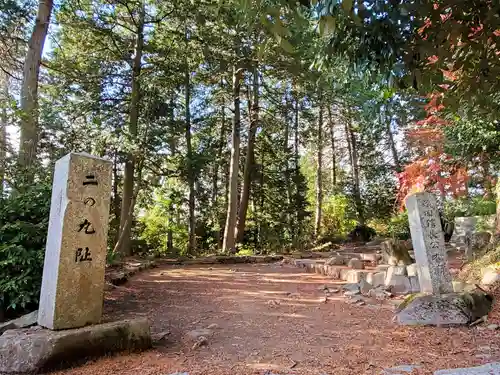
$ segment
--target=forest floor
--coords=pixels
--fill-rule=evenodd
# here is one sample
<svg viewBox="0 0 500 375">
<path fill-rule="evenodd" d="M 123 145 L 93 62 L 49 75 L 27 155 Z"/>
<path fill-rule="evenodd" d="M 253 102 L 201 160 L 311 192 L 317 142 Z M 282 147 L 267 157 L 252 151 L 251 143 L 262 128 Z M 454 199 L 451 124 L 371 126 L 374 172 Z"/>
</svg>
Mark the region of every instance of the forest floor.
<svg viewBox="0 0 500 375">
<path fill-rule="evenodd" d="M 393 322 L 392 304 L 378 302 L 364 306 L 349 305 L 341 295 L 329 297 L 326 303 L 320 288 L 324 285 L 332 286 L 336 283 L 326 276 L 305 273 L 290 265 L 275 263 L 204 266 L 162 266 L 136 275 L 126 284 L 106 293 L 105 308 L 107 319 L 121 319 L 135 317 L 149 317 L 153 334 L 168 333 L 162 343 L 148 352 L 124 354 L 90 361 L 82 366 L 53 373 L 59 375 L 98 375 L 109 374 L 132 375 L 168 375 L 177 373 L 221 375 L 248 374 L 300 374 L 331 375 L 382 374 L 384 369 L 401 365 L 420 365 L 412 374 L 429 374 L 438 369 L 474 366 L 500 360 L 500 332 L 475 328 L 460 328 L 400 327 Z M 213 335 L 208 338 L 207 345 L 193 349 L 193 342 L 186 339 L 186 332 L 215 325 Z"/>
</svg>

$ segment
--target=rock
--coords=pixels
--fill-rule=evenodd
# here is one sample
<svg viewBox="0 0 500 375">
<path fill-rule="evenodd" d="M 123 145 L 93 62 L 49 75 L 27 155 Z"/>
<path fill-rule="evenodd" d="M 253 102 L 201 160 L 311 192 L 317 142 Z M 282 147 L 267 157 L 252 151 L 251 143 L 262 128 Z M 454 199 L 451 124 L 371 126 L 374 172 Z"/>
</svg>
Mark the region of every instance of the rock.
<svg viewBox="0 0 500 375">
<path fill-rule="evenodd" d="M 396 315 L 396 319 L 400 325 L 424 325 L 443 326 L 466 325 L 487 314 L 491 310 L 492 302 L 492 297 L 482 292 L 475 292 L 473 293 L 454 293 L 438 295 L 413 295 L 406 299 L 400 306 Z"/>
<path fill-rule="evenodd" d="M 372 273 L 368 275 L 366 280 L 370 283 L 375 287 L 382 285 L 385 285 L 386 274 L 385 270 L 384 272 L 380 272 Z"/>
<path fill-rule="evenodd" d="M 192 348 L 192 350 L 194 350 L 204 345 L 208 345 L 208 339 L 204 336 L 200 336 L 193 345 Z"/>
<path fill-rule="evenodd" d="M 381 255 L 376 253 L 362 253 L 361 255 L 360 253 L 361 259 L 361 260 L 371 262 L 375 264 L 381 259 Z"/>
<path fill-rule="evenodd" d="M 392 297 L 392 293 L 389 292 L 383 288 L 379 287 L 377 288 L 371 289 L 368 294 L 369 297 L 374 298 L 378 300 L 384 300 L 389 298 Z"/>
<path fill-rule="evenodd" d="M 362 279 L 359 284 L 359 289 L 362 295 L 367 295 L 371 289 L 373 289 L 373 285 L 366 281 L 367 280 Z"/>
<path fill-rule="evenodd" d="M 488 267 L 482 270 L 482 277 L 481 284 L 484 285 L 491 285 L 500 280 L 500 274 L 497 269 L 496 269 L 492 267 Z"/>
<path fill-rule="evenodd" d="M 419 293 L 420 291 L 420 286 L 418 276 L 411 276 L 409 277 L 410 285 L 410 293 Z"/>
<path fill-rule="evenodd" d="M 362 279 L 366 279 L 369 274 L 373 272 L 370 271 L 360 270 L 348 269 L 346 275 L 345 280 L 350 283 L 359 283 Z"/>
<path fill-rule="evenodd" d="M 418 271 L 417 273 L 418 267 L 416 263 L 409 264 L 411 265 L 406 266 L 406 274 L 410 277 L 418 277 Z"/>
<path fill-rule="evenodd" d="M 206 328 L 210 330 L 216 329 L 218 328 L 218 324 L 214 323 L 211 324 Z"/>
<path fill-rule="evenodd" d="M 351 258 L 348 263 L 348 267 L 352 268 L 353 269 L 364 269 L 364 264 L 362 260 L 354 258 Z"/>
<path fill-rule="evenodd" d="M 17 319 L 6 322 L 0 324 L 0 336 L 4 332 L 8 330 L 13 329 L 27 328 L 36 325 L 38 316 L 38 309 Z"/>
<path fill-rule="evenodd" d="M 386 282 L 385 286 L 390 288 L 391 292 L 394 294 L 399 295 L 410 294 L 412 289 L 409 277 L 400 275 L 393 275 L 390 279 L 386 278 Z"/>
<path fill-rule="evenodd" d="M 359 284 L 357 283 L 347 283 L 343 285 L 342 288 L 343 291 L 359 291 L 360 289 Z"/>
<path fill-rule="evenodd" d="M 476 367 L 468 368 L 462 368 L 441 370 L 435 371 L 433 375 L 500 375 L 500 362 L 491 363 Z"/>
<path fill-rule="evenodd" d="M 348 290 L 348 291 L 343 292 L 343 295 L 347 297 L 350 297 L 358 295 L 361 293 L 360 290 L 355 290 L 357 291 L 352 290 Z"/>
<path fill-rule="evenodd" d="M 382 254 L 382 258 L 385 263 L 392 265 L 397 265 L 401 262 L 406 265 L 413 263 L 413 259 L 410 256 L 408 252 L 410 250 L 408 245 L 405 241 L 390 239 L 381 243 Z"/>
<path fill-rule="evenodd" d="M 498 330 L 500 327 L 498 324 L 491 324 L 487 326 L 487 329 L 492 330 Z"/>
<path fill-rule="evenodd" d="M 139 350 L 151 348 L 151 338 L 149 324 L 146 319 L 134 319 L 94 325 L 76 329 L 54 331 L 46 329 L 19 329 L 6 331 L 0 338 L 0 373 L 31 373 L 49 369 L 63 365 L 69 365 L 73 362 L 89 357 L 101 356 L 113 352 L 128 350 Z"/>
<path fill-rule="evenodd" d="M 376 238 L 371 241 L 368 242 L 364 245 L 369 246 L 375 246 L 379 245 L 386 240 L 383 238 Z"/>
<path fill-rule="evenodd" d="M 473 250 L 477 250 L 481 249 L 485 247 L 490 243 L 491 239 L 491 233 L 483 231 L 484 232 L 478 232 L 472 233 L 471 240 L 471 245 L 473 249 Z"/>
<path fill-rule="evenodd" d="M 401 276 L 407 276 L 407 270 L 406 266 L 390 266 L 387 270 L 387 277 L 391 277 L 392 275 Z"/>
<path fill-rule="evenodd" d="M 166 337 L 172 333 L 169 331 L 164 331 L 152 335 L 152 341 L 155 343 L 157 343 L 165 341 Z"/>
<path fill-rule="evenodd" d="M 203 329 L 197 329 L 186 332 L 185 337 L 189 339 L 189 340 L 196 341 L 201 337 L 209 337 L 213 335 L 213 331 L 212 330 L 207 328 L 207 329 L 201 328 Z"/>
<path fill-rule="evenodd" d="M 335 265 L 343 265 L 346 263 L 346 259 L 344 257 L 340 256 L 336 255 L 338 256 L 333 256 L 328 259 L 325 261 L 325 265 L 330 265 L 328 266 Z"/>
</svg>

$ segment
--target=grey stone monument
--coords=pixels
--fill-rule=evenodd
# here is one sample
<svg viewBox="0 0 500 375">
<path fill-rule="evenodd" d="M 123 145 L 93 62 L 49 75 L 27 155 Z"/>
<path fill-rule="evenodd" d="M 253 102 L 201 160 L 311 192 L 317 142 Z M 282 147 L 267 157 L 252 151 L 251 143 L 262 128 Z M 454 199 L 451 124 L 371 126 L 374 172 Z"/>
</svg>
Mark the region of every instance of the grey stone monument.
<svg viewBox="0 0 500 375">
<path fill-rule="evenodd" d="M 104 286 L 104 276 L 106 260 L 112 166 L 112 162 L 87 154 L 71 153 L 56 161 L 53 183 L 49 224 L 45 256 L 38 319 L 38 325 L 54 330 L 76 328 L 100 322 L 102 313 Z"/>
<path fill-rule="evenodd" d="M 452 278 L 447 265 L 444 236 L 441 225 L 435 196 L 429 193 L 423 192 L 410 195 L 405 201 L 408 211 L 409 222 L 412 241 L 416 260 L 421 292 L 437 294 L 449 293 L 453 292 Z"/>
</svg>

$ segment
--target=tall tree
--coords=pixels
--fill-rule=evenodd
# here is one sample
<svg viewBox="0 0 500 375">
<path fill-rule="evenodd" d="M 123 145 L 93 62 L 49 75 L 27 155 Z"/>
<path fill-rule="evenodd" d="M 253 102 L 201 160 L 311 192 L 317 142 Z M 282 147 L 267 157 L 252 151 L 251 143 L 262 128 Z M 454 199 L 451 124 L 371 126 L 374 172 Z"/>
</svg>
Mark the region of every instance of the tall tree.
<svg viewBox="0 0 500 375">
<path fill-rule="evenodd" d="M 259 120 L 259 76 L 258 67 L 256 66 L 252 68 L 252 98 L 248 98 L 250 105 L 250 114 L 251 118 L 249 122 L 248 133 L 248 138 L 245 163 L 243 177 L 243 182 L 239 210 L 239 215 L 236 236 L 236 242 L 240 243 L 243 239 L 250 197 L 250 191 L 255 160 L 255 137 Z"/>
<path fill-rule="evenodd" d="M 23 76 L 20 97 L 20 105 L 22 112 L 21 123 L 19 158 L 19 166 L 22 168 L 27 168 L 32 166 L 36 158 L 39 134 L 38 119 L 38 83 L 42 54 L 46 37 L 48 32 L 51 14 L 53 6 L 53 0 L 39 0 L 37 15 L 32 33 L 28 43 L 28 47 L 24 63 Z M 25 176 L 28 180 L 33 180 L 33 174 L 29 173 Z"/>
<path fill-rule="evenodd" d="M 233 112 L 232 132 L 231 139 L 231 152 L 229 176 L 229 185 L 228 198 L 227 215 L 223 243 L 223 251 L 227 253 L 236 251 L 235 232 L 237 220 L 238 196 L 238 180 L 240 145 L 240 92 L 243 69 L 236 64 L 233 65 L 232 80 Z"/>
<path fill-rule="evenodd" d="M 135 148 L 137 140 L 140 110 L 141 88 L 140 78 L 141 73 L 144 44 L 144 34 L 146 7 L 145 3 L 141 0 L 138 12 L 138 18 L 134 23 L 136 26 L 135 50 L 132 65 L 131 95 L 130 100 L 128 132 L 129 136 L 134 148 L 128 153 L 125 165 L 124 176 L 122 204 L 120 218 L 120 233 L 118 242 L 116 245 L 117 250 L 123 255 L 131 255 L 131 248 L 130 244 L 133 215 L 137 192 L 134 190 L 140 188 L 136 184 L 135 178 L 136 168 L 136 164 L 138 152 Z"/>
<path fill-rule="evenodd" d="M 316 205 L 315 216 L 314 235 L 316 239 L 319 237 L 321 229 L 322 214 L 323 196 L 323 183 L 322 179 L 323 167 L 322 157 L 323 151 L 323 112 L 324 110 L 323 95 L 320 88 L 319 97 L 319 109 L 317 129 L 317 144 L 316 159 L 317 163 L 316 180 Z"/>
</svg>

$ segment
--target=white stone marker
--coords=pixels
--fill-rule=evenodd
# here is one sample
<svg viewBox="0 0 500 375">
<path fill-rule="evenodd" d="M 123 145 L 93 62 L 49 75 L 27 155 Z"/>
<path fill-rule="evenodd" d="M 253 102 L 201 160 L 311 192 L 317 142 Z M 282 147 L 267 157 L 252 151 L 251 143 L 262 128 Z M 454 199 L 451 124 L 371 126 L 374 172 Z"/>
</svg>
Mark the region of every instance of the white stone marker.
<svg viewBox="0 0 500 375">
<path fill-rule="evenodd" d="M 411 195 L 406 198 L 411 236 L 417 265 L 417 270 L 421 291 L 425 293 L 441 294 L 453 292 L 453 288 L 451 275 L 447 266 L 444 236 L 441 226 L 437 203 L 434 195 L 424 192 Z"/>
<path fill-rule="evenodd" d="M 55 165 L 48 232 L 45 255 L 38 319 L 38 325 L 55 330 L 81 327 L 86 325 L 100 322 L 102 313 L 105 269 L 107 248 L 107 238 L 111 184 L 112 162 L 88 154 L 70 153 L 57 161 Z"/>
</svg>

